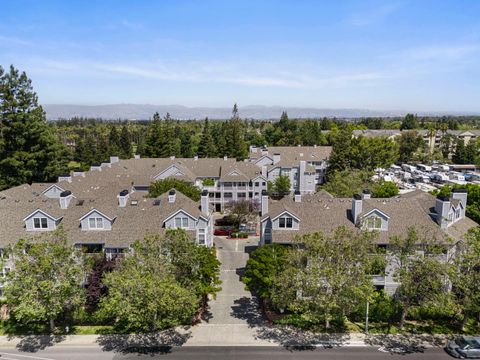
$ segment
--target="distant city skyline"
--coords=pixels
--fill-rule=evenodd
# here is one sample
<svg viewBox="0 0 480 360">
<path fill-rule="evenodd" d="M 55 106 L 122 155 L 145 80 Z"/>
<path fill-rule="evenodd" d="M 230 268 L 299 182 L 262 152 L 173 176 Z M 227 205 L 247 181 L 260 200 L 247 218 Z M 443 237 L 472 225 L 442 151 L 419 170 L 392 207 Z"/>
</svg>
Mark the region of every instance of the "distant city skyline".
<svg viewBox="0 0 480 360">
<path fill-rule="evenodd" d="M 480 53 L 480 2 L 472 0 L 424 1 L 403 0 L 385 1 L 220 1 L 216 0 L 196 1 L 63 1 L 3 0 L 0 16 L 0 65 L 6 68 L 11 64 L 28 74 L 42 104 L 76 104 L 80 105 L 127 104 L 182 105 L 192 107 L 230 107 L 236 102 L 240 107 L 250 105 L 323 108 L 362 109 L 390 111 L 480 113 L 480 63 L 477 59 Z"/>
</svg>

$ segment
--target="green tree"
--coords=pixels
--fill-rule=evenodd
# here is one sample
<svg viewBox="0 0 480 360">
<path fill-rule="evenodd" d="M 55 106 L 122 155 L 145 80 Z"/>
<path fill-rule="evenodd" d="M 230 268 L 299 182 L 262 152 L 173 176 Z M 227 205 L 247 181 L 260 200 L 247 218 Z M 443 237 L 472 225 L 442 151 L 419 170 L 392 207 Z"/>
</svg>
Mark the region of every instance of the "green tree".
<svg viewBox="0 0 480 360">
<path fill-rule="evenodd" d="M 365 137 L 361 136 L 351 141 L 350 155 L 351 163 L 352 168 L 364 170 L 369 170 L 373 171 L 377 168 L 387 168 L 399 160 L 399 148 L 397 143 L 386 137 Z"/>
<path fill-rule="evenodd" d="M 477 290 L 480 282 L 480 230 L 478 227 L 471 230 L 466 237 L 465 241 L 458 244 L 458 250 L 454 259 L 450 279 L 452 283 L 452 297 L 461 318 L 460 330 L 464 332 L 468 319 L 474 316 L 480 314 L 480 292 Z"/>
<path fill-rule="evenodd" d="M 390 181 L 380 181 L 373 186 L 372 196 L 376 198 L 387 198 L 392 197 L 398 195 L 399 191 L 399 190 L 395 183 L 394 183 Z"/>
<path fill-rule="evenodd" d="M 194 290 L 195 294 L 206 301 L 206 297 L 210 294 L 214 296 L 220 289 L 221 282 L 219 277 L 220 271 L 220 263 L 215 254 L 215 248 L 211 248 L 201 245 L 196 244 L 187 234 L 184 230 L 168 230 L 162 242 L 163 253 L 169 260 L 173 267 L 173 273 L 177 282 L 185 288 Z"/>
<path fill-rule="evenodd" d="M 400 284 L 396 291 L 394 296 L 401 309 L 399 328 L 403 329 L 408 311 L 413 307 L 417 307 L 429 304 L 440 303 L 445 300 L 446 290 L 445 286 L 448 270 L 447 265 L 438 259 L 441 249 L 434 238 L 429 239 L 420 237 L 415 228 L 409 228 L 405 237 L 394 237 L 390 239 L 392 260 L 394 270 L 393 275 L 394 279 Z"/>
<path fill-rule="evenodd" d="M 152 157 L 160 157 L 160 150 L 163 146 L 163 125 L 160 116 L 157 111 L 153 116 L 153 119 L 151 123 L 148 128 L 146 137 L 141 150 L 144 151 L 140 154 L 143 156 Z"/>
<path fill-rule="evenodd" d="M 120 150 L 120 154 L 121 158 L 126 159 L 128 159 L 132 157 L 133 148 L 131 142 L 130 133 L 127 126 L 123 125 L 121 130 L 119 146 Z"/>
<path fill-rule="evenodd" d="M 208 117 L 204 120 L 204 124 L 201 138 L 199 146 L 199 154 L 201 157 L 205 157 L 209 158 L 214 157 L 217 155 L 217 151 L 213 137 L 211 131 L 209 122 Z"/>
<path fill-rule="evenodd" d="M 225 150 L 227 156 L 241 160 L 245 159 L 248 155 L 248 149 L 247 145 L 245 141 L 245 132 L 244 125 L 243 121 L 239 117 L 237 104 L 234 105 L 232 112 L 232 116 L 230 120 L 224 124 L 224 133 L 226 145 Z"/>
<path fill-rule="evenodd" d="M 266 301 L 270 300 L 274 284 L 274 279 L 283 271 L 286 264 L 286 258 L 287 250 L 284 246 L 277 244 L 263 245 L 251 253 L 246 265 L 245 273 L 242 277 L 242 281 L 245 283 L 247 290 L 255 292 L 261 299 Z"/>
<path fill-rule="evenodd" d="M 41 182 L 53 181 L 59 174 L 66 171 L 68 158 L 67 151 L 63 146 L 48 124 L 42 107 L 38 105 L 38 98 L 31 85 L 31 81 L 24 72 L 20 74 L 12 65 L 7 73 L 0 66 L 0 189 L 36 181 Z"/>
<path fill-rule="evenodd" d="M 108 319 L 115 319 L 117 329 L 127 332 L 148 331 L 157 331 L 183 324 L 189 324 L 191 319 L 198 307 L 198 300 L 195 294 L 181 286 L 170 272 L 168 262 L 161 253 L 161 249 L 158 246 L 158 237 L 147 237 L 142 242 L 138 241 L 133 244 L 134 252 L 122 261 L 118 269 L 105 275 L 104 283 L 109 287 L 108 297 L 101 298 L 99 313 L 101 317 Z"/>
<path fill-rule="evenodd" d="M 319 232 L 305 235 L 294 239 L 298 245 L 288 253 L 286 269 L 276 278 L 272 294 L 273 304 L 279 308 L 285 308 L 300 315 L 304 320 L 314 323 L 324 321 L 326 329 L 330 328 L 330 322 L 333 317 L 338 317 L 350 313 L 360 304 L 366 302 L 373 290 L 371 277 L 368 273 L 370 258 L 370 254 L 375 251 L 372 240 L 375 233 L 367 232 L 359 233 L 340 226 L 332 235 L 328 236 Z"/>
<path fill-rule="evenodd" d="M 417 116 L 413 114 L 406 114 L 406 115 L 401 124 L 400 129 L 403 130 L 412 130 L 420 128 Z"/>
<path fill-rule="evenodd" d="M 329 176 L 335 174 L 335 172 L 349 169 L 351 166 L 352 135 L 352 131 L 348 128 L 344 128 L 337 133 L 333 140 L 332 148 L 332 152 L 330 156 L 329 163 Z"/>
<path fill-rule="evenodd" d="M 115 125 L 112 125 L 110 129 L 108 140 L 108 147 L 109 155 L 113 155 L 120 156 L 120 137 L 118 133 L 117 129 Z"/>
<path fill-rule="evenodd" d="M 357 170 L 345 170 L 343 171 L 338 171 L 335 173 L 330 175 L 327 183 L 321 186 L 322 189 L 337 197 L 351 197 L 355 194 L 360 194 L 363 190 L 372 187 L 371 179 L 372 173 L 367 171 Z"/>
<path fill-rule="evenodd" d="M 420 151 L 424 151 L 425 147 L 424 141 L 421 135 L 420 135 L 415 131 L 403 131 L 401 135 L 398 139 L 399 149 L 399 160 L 402 162 L 409 162 L 415 159 L 415 155 Z"/>
<path fill-rule="evenodd" d="M 195 201 L 199 201 L 201 197 L 201 193 L 200 189 L 193 184 L 189 182 L 183 180 L 172 178 L 168 178 L 156 181 L 150 184 L 149 191 L 149 197 L 157 197 L 167 192 L 172 189 L 176 189 L 188 197 Z"/>
<path fill-rule="evenodd" d="M 13 248 L 13 268 L 6 280 L 4 289 L 6 301 L 10 308 L 13 318 L 21 324 L 27 324 L 49 322 L 51 332 L 55 326 L 55 320 L 73 311 L 85 302 L 84 291 L 80 285 L 84 278 L 84 270 L 81 254 L 71 246 L 67 244 L 66 234 L 60 229 L 46 236 L 40 241 L 33 241 L 21 240 Z"/>
<path fill-rule="evenodd" d="M 275 182 L 269 182 L 268 184 L 269 192 L 271 196 L 277 196 L 282 197 L 286 195 L 290 194 L 291 184 L 289 177 L 284 175 L 280 175 L 273 181 Z"/>
</svg>

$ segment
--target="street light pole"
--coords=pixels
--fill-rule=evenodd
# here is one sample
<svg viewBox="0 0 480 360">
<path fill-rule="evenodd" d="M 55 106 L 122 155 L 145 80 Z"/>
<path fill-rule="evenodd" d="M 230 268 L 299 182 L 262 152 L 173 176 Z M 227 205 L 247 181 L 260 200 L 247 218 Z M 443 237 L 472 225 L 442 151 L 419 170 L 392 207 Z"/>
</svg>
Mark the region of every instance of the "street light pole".
<svg viewBox="0 0 480 360">
<path fill-rule="evenodd" d="M 365 334 L 368 334 L 369 317 L 369 302 L 367 299 L 366 306 L 366 310 L 365 327 Z"/>
</svg>

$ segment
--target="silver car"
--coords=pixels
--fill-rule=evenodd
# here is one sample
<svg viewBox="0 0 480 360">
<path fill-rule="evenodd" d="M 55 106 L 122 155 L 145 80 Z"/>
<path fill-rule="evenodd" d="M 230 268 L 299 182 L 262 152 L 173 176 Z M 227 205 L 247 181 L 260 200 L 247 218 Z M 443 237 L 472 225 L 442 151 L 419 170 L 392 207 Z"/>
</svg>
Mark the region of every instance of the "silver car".
<svg viewBox="0 0 480 360">
<path fill-rule="evenodd" d="M 461 336 L 455 340 L 449 341 L 445 349 L 449 354 L 455 357 L 460 358 L 480 358 L 480 337 L 466 336 Z"/>
</svg>

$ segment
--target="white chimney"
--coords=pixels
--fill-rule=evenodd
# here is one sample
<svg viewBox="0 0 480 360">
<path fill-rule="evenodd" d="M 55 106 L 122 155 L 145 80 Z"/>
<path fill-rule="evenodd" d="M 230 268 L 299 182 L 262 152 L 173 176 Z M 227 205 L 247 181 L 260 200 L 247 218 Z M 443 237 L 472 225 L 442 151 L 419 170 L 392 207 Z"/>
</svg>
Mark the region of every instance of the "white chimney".
<svg viewBox="0 0 480 360">
<path fill-rule="evenodd" d="M 263 177 L 267 178 L 267 166 L 265 165 L 261 167 L 261 173 Z"/>
<path fill-rule="evenodd" d="M 227 161 L 228 160 L 228 156 L 226 155 L 225 154 L 223 159 L 225 160 L 223 161 Z"/>
<path fill-rule="evenodd" d="M 257 147 L 254 145 L 250 145 L 250 147 L 249 151 L 252 153 L 257 153 Z"/>
<path fill-rule="evenodd" d="M 124 207 L 127 205 L 129 197 L 129 191 L 125 189 L 120 192 L 118 196 L 117 194 L 118 202 L 120 207 Z"/>
<path fill-rule="evenodd" d="M 442 229 L 446 229 L 448 226 L 448 213 L 451 207 L 451 203 L 450 198 L 449 198 L 445 196 L 437 196 L 436 201 L 435 207 L 435 211 L 437 214 L 437 222 L 441 227 Z"/>
<path fill-rule="evenodd" d="M 353 195 L 351 212 L 352 216 L 352 219 L 355 225 L 357 225 L 357 223 L 359 216 L 362 212 L 363 203 L 362 198 L 359 194 L 354 194 L 356 195 Z"/>
<path fill-rule="evenodd" d="M 194 157 L 194 161 L 197 161 L 198 159 L 198 155 L 195 155 Z"/>
<path fill-rule="evenodd" d="M 65 181 L 69 182 L 70 184 L 72 181 L 72 176 L 69 174 L 63 174 L 58 177 L 58 182 Z"/>
<path fill-rule="evenodd" d="M 110 156 L 110 162 L 111 164 L 119 162 L 119 157 L 117 156 Z"/>
<path fill-rule="evenodd" d="M 71 200 L 73 197 L 73 196 L 70 190 L 66 190 L 61 193 L 59 199 L 60 208 L 63 209 L 67 209 Z"/>
<path fill-rule="evenodd" d="M 274 153 L 273 156 L 273 164 L 277 164 L 280 161 L 281 157 L 279 153 Z"/>
<path fill-rule="evenodd" d="M 173 154 L 171 157 L 170 155 L 170 160 L 173 160 L 171 161 L 175 160 L 175 156 Z"/>
<path fill-rule="evenodd" d="M 168 198 L 168 202 L 170 203 L 174 203 L 176 199 L 176 193 L 175 189 L 173 189 L 169 191 Z"/>
<path fill-rule="evenodd" d="M 139 159 L 142 157 L 138 154 L 134 154 L 134 159 Z"/>
<path fill-rule="evenodd" d="M 301 201 L 301 196 L 302 198 L 300 191 L 298 190 L 296 190 L 294 196 L 294 200 L 296 203 L 300 203 Z"/>
<path fill-rule="evenodd" d="M 268 203 L 269 199 L 268 194 L 266 190 L 262 190 L 261 199 L 261 216 L 263 216 L 268 213 Z"/>
<path fill-rule="evenodd" d="M 209 215 L 209 195 L 208 190 L 203 190 L 203 191 L 201 195 L 201 212 L 206 215 Z"/>
<path fill-rule="evenodd" d="M 364 189 L 362 192 L 362 199 L 370 199 L 371 197 L 371 193 L 369 189 Z"/>
</svg>

